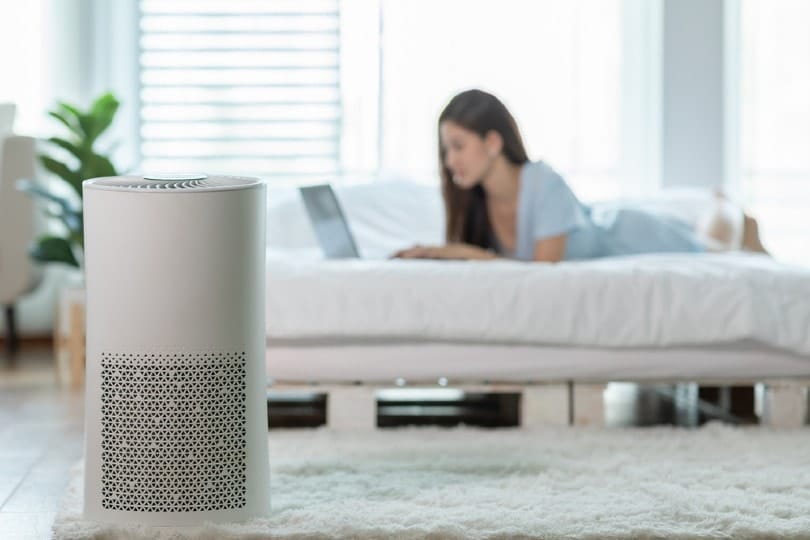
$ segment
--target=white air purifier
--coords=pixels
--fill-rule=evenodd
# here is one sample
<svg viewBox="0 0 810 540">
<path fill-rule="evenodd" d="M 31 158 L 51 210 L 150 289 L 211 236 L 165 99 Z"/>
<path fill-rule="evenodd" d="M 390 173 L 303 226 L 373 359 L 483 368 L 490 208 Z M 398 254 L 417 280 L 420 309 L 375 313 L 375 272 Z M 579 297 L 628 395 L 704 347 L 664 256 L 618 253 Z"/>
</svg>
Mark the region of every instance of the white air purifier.
<svg viewBox="0 0 810 540">
<path fill-rule="evenodd" d="M 84 518 L 105 523 L 135 523 L 160 526 L 181 526 L 245 520 L 269 514 L 269 493 L 264 318 L 266 188 L 261 179 L 197 175 L 152 177 L 108 177 L 84 181 L 86 328 L 86 392 Z"/>
</svg>

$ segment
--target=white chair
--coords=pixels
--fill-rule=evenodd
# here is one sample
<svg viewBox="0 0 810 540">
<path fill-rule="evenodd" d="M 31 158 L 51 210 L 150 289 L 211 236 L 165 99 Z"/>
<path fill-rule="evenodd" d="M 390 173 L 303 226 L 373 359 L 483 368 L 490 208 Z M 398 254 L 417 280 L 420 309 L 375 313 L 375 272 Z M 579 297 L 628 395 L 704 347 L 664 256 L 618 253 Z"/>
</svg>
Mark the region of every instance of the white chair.
<svg viewBox="0 0 810 540">
<path fill-rule="evenodd" d="M 7 350 L 10 356 L 16 352 L 18 344 L 15 316 L 15 305 L 19 298 L 36 288 L 42 280 L 43 269 L 30 258 L 28 253 L 30 245 L 38 232 L 35 203 L 29 195 L 18 190 L 15 184 L 19 178 L 35 180 L 35 140 L 30 137 L 12 135 L 0 139 L 0 304 L 4 306 L 6 322 L 6 338 Z"/>
<path fill-rule="evenodd" d="M 0 103 L 0 137 L 4 137 L 9 135 L 12 133 L 16 111 L 16 105 L 13 103 Z"/>
</svg>

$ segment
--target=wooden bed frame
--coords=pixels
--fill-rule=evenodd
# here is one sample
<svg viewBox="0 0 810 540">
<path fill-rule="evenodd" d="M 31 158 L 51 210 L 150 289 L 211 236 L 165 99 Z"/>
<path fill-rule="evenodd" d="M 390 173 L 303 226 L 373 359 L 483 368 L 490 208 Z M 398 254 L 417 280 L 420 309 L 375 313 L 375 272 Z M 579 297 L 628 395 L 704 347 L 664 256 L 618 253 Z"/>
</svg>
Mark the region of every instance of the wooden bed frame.
<svg viewBox="0 0 810 540">
<path fill-rule="evenodd" d="M 434 383 L 413 382 L 399 388 L 450 388 L 468 392 L 491 393 L 517 393 L 520 397 L 519 423 L 521 427 L 530 428 L 548 425 L 603 426 L 605 418 L 604 395 L 607 382 L 563 382 L 525 384 L 505 383 L 459 383 L 445 386 Z M 393 387 L 389 385 L 366 383 L 327 383 L 323 384 L 273 381 L 270 387 L 273 391 L 307 392 L 327 394 L 327 427 L 337 430 L 372 430 L 376 428 L 376 391 Z M 715 386 L 721 385 L 736 386 L 763 384 L 765 389 L 761 424 L 777 428 L 799 428 L 807 423 L 807 390 L 810 385 L 810 379 L 779 379 L 773 380 L 631 381 L 646 384 L 672 384 L 678 382 L 687 382 Z"/>
<path fill-rule="evenodd" d="M 650 362 L 631 362 L 611 371 L 611 358 L 617 359 L 616 350 L 545 347 L 505 347 L 497 345 L 362 343 L 344 345 L 305 340 L 294 344 L 268 340 L 266 351 L 271 390 L 275 392 L 305 392 L 326 394 L 327 426 L 337 430 L 371 430 L 376 428 L 376 391 L 393 388 L 450 388 L 467 392 L 520 394 L 519 425 L 526 428 L 547 425 L 605 425 L 604 392 L 608 382 L 626 382 L 652 385 L 686 383 L 715 386 L 751 386 L 762 384 L 764 391 L 760 421 L 764 425 L 781 428 L 797 428 L 807 423 L 810 359 L 783 351 L 753 346 L 746 348 L 723 347 L 716 349 L 666 348 L 650 352 L 640 350 L 641 360 L 649 358 Z M 555 360 L 544 365 L 545 377 L 523 376 L 527 357 L 531 362 L 538 357 Z M 473 362 L 478 356 L 478 377 L 463 376 L 464 371 L 476 371 L 466 361 Z M 480 370 L 483 357 L 498 367 L 486 373 Z M 692 363 L 676 370 L 666 367 L 678 361 Z M 512 374 L 497 381 L 494 373 L 501 369 Z M 523 360 L 509 363 L 523 354 Z M 594 375 L 586 373 L 592 364 Z M 679 371 L 676 375 L 660 375 Z"/>
</svg>

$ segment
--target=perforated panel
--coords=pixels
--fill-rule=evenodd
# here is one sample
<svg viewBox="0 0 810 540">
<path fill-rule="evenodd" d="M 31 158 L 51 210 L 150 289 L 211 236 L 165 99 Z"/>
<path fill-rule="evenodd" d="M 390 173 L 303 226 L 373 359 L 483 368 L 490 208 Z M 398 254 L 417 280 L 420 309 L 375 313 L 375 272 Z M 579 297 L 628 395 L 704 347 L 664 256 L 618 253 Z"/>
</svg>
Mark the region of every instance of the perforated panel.
<svg viewBox="0 0 810 540">
<path fill-rule="evenodd" d="M 125 354 L 101 353 L 102 433 L 102 506 L 114 510 L 162 512 L 205 511 L 242 508 L 246 503 L 246 361 L 245 352 L 216 354 Z"/>
</svg>

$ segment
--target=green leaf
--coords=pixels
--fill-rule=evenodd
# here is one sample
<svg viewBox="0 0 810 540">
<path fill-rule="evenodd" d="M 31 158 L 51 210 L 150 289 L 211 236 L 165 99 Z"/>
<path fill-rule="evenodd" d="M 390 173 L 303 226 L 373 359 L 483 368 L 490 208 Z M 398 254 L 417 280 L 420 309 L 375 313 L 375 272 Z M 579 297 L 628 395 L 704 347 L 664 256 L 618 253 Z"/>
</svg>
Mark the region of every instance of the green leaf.
<svg viewBox="0 0 810 540">
<path fill-rule="evenodd" d="M 110 92 L 106 92 L 96 99 L 91 107 L 91 114 L 97 116 L 104 111 L 115 111 L 120 104 L 116 97 Z"/>
<path fill-rule="evenodd" d="M 42 164 L 48 171 L 58 176 L 66 182 L 78 193 L 81 198 L 82 192 L 81 186 L 82 178 L 80 174 L 71 170 L 67 165 L 48 156 L 43 155 L 39 157 Z"/>
<path fill-rule="evenodd" d="M 82 223 L 81 229 L 77 231 L 71 231 L 70 238 L 71 242 L 81 247 L 82 251 L 84 247 L 83 239 L 84 241 L 83 225 Z"/>
<path fill-rule="evenodd" d="M 83 115 L 80 119 L 80 123 L 85 134 L 84 144 L 91 149 L 98 136 L 99 132 L 97 125 L 98 119 L 88 114 L 89 115 Z"/>
<path fill-rule="evenodd" d="M 115 168 L 108 158 L 94 153 L 89 153 L 82 162 L 82 166 L 79 172 L 82 178 L 87 179 L 110 176 L 118 176 Z"/>
<path fill-rule="evenodd" d="M 77 123 L 70 122 L 63 114 L 55 111 L 49 111 L 48 114 L 57 120 L 64 125 L 75 135 L 80 138 L 83 137 L 83 133 Z"/>
<path fill-rule="evenodd" d="M 70 153 L 80 161 L 84 158 L 85 154 L 87 154 L 87 150 L 84 149 L 77 146 L 71 142 L 61 138 L 56 137 L 52 137 L 47 140 L 51 143 L 62 148 Z"/>
<path fill-rule="evenodd" d="M 64 111 L 73 116 L 76 120 L 80 129 L 80 136 L 90 147 L 95 137 L 91 136 L 94 131 L 94 118 L 90 115 L 84 113 L 74 106 L 65 102 L 61 102 L 57 105 Z"/>
<path fill-rule="evenodd" d="M 59 154 L 56 158 L 46 155 L 40 155 L 39 159 L 45 169 L 67 182 L 80 198 L 83 196 L 82 182 L 87 179 L 110 176 L 118 176 L 118 172 L 108 157 L 110 150 L 100 154 L 93 149 L 95 141 L 111 126 L 120 105 L 118 99 L 109 91 L 95 99 L 89 109 L 85 111 L 76 106 L 66 102 L 58 102 L 49 114 L 71 131 L 69 136 L 49 138 L 49 142 L 70 154 L 71 158 Z M 64 216 L 71 224 L 71 228 L 75 228 L 76 219 L 81 220 L 82 214 L 81 209 L 71 212 L 67 207 L 59 205 Z M 79 162 L 75 165 L 72 163 L 74 157 Z M 66 162 L 59 161 L 60 156 L 64 158 Z M 80 234 L 78 241 L 84 240 Z"/>
<path fill-rule="evenodd" d="M 111 124 L 118 109 L 120 104 L 113 94 L 108 92 L 99 97 L 93 104 L 89 114 L 93 119 L 93 132 L 88 134 L 88 138 L 91 142 L 96 140 Z"/>
<path fill-rule="evenodd" d="M 65 102 L 59 102 L 58 107 L 62 108 L 64 112 L 66 112 L 74 117 L 77 121 L 83 114 L 78 108 Z"/>
<path fill-rule="evenodd" d="M 30 256 L 35 260 L 42 263 L 61 263 L 73 266 L 78 267 L 79 265 L 72 251 L 70 242 L 65 238 L 53 236 L 43 236 L 35 243 L 31 247 L 29 251 Z"/>
</svg>

